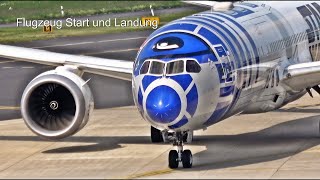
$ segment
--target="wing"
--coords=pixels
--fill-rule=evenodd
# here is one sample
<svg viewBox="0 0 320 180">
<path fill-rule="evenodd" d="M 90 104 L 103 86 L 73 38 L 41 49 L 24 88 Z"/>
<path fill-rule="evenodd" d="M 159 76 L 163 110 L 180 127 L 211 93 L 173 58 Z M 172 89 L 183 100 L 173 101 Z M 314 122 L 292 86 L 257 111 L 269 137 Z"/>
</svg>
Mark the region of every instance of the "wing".
<svg viewBox="0 0 320 180">
<path fill-rule="evenodd" d="M 115 78 L 120 79 L 131 81 L 131 79 L 133 68 L 133 62 L 127 61 L 100 58 L 85 56 L 75 55 L 71 55 L 46 51 L 42 50 L 28 48 L 11 46 L 7 45 L 0 45 L 0 57 L 8 58 L 10 59 L 48 65 L 56 66 L 71 65 L 76 66 L 80 70 L 91 73 L 98 74 Z"/>
<path fill-rule="evenodd" d="M 304 63 L 292 65 L 287 67 L 283 78 L 280 82 L 289 88 L 289 89 L 297 91 L 300 91 L 307 88 L 311 88 L 320 84 L 320 62 L 310 62 L 308 63 Z"/>
<path fill-rule="evenodd" d="M 211 10 L 218 11 L 226 11 L 232 9 L 234 7 L 233 4 L 235 2 L 226 2 L 210 1 L 189 1 L 185 0 L 187 1 L 183 1 L 184 3 L 191 4 L 199 6 L 209 7 L 213 9 Z"/>
</svg>

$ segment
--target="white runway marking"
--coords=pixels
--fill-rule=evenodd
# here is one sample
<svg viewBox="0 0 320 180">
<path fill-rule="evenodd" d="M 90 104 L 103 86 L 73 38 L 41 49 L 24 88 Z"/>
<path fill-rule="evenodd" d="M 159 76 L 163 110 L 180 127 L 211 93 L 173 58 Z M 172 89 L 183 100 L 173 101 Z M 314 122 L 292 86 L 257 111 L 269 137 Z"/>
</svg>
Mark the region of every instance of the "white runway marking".
<svg viewBox="0 0 320 180">
<path fill-rule="evenodd" d="M 98 43 L 110 42 L 119 41 L 125 41 L 134 40 L 146 38 L 145 39 L 148 37 L 134 37 L 132 38 L 116 39 L 107 40 L 97 41 L 90 41 L 86 42 L 72 43 L 68 44 L 54 45 L 45 46 L 35 47 L 30 47 L 33 48 L 39 49 L 43 48 L 58 47 L 74 46 L 79 45 L 89 44 Z"/>
<path fill-rule="evenodd" d="M 0 64 L 9 63 L 18 62 L 14 60 L 10 60 L 8 61 L 0 61 Z"/>
<path fill-rule="evenodd" d="M 30 67 L 32 66 L 28 67 L 0 67 L 3 69 L 18 69 L 16 68 L 25 69 L 33 69 L 36 67 Z M 38 67 L 41 68 L 50 68 L 45 66 L 43 67 Z"/>
<path fill-rule="evenodd" d="M 96 41 L 99 43 L 106 42 L 121 41 L 133 40 L 140 39 L 144 39 L 142 38 L 146 39 L 148 37 L 134 37 L 132 38 L 117 39 L 109 40 Z"/>
<path fill-rule="evenodd" d="M 136 51 L 140 49 L 138 48 L 131 48 L 133 49 L 128 49 L 114 50 L 110 50 L 98 52 L 86 53 L 80 54 L 83 55 L 94 55 L 99 54 L 114 53 L 121 52 Z"/>
<path fill-rule="evenodd" d="M 14 106 L 0 106 L 0 110 L 20 110 L 20 107 Z"/>
<path fill-rule="evenodd" d="M 33 48 L 39 49 L 43 48 L 58 47 L 73 46 L 77 45 L 81 45 L 85 44 L 96 43 L 92 41 L 88 41 L 90 42 L 86 42 L 74 43 L 69 44 L 55 45 L 46 46 L 36 47 L 30 47 Z"/>
</svg>

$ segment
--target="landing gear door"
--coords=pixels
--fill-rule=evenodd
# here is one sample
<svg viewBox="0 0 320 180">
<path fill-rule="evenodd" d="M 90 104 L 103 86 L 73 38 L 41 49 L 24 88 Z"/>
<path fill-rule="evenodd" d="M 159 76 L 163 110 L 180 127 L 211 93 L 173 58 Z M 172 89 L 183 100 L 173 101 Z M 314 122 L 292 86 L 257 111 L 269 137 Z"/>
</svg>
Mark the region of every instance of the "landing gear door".
<svg viewBox="0 0 320 180">
<path fill-rule="evenodd" d="M 215 47 L 214 45 L 214 50 L 221 65 L 223 75 L 221 79 L 225 81 L 225 83 L 232 83 L 234 80 L 232 68 L 232 64 L 230 60 L 229 54 L 224 48 L 222 45 L 216 45 Z"/>
</svg>

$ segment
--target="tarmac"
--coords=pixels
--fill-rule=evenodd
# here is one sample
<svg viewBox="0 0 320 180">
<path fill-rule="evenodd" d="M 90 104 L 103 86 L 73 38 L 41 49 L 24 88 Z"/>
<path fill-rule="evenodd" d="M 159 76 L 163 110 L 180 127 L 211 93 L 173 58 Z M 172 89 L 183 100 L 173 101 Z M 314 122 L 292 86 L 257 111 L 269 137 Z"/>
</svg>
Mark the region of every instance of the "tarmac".
<svg viewBox="0 0 320 180">
<path fill-rule="evenodd" d="M 280 178 L 291 179 L 320 178 L 320 141 L 319 137 L 320 103 L 320 96 L 315 94 L 315 99 L 307 96 L 276 111 L 262 114 L 244 115 L 237 115 L 210 127 L 206 130 L 195 131 L 194 143 L 184 146 L 193 152 L 194 158 L 193 168 L 189 169 L 181 168 L 174 170 L 168 168 L 167 161 L 169 151 L 173 148 L 171 144 L 151 144 L 150 139 L 150 125 L 142 119 L 134 106 L 95 110 L 94 116 L 86 127 L 74 136 L 67 138 L 62 141 L 45 141 L 31 133 L 24 124 L 22 119 L 0 122 L 0 178 L 119 178 L 123 179 L 144 178 L 168 178 L 173 179 L 196 178 L 260 178 L 267 179 Z"/>
</svg>

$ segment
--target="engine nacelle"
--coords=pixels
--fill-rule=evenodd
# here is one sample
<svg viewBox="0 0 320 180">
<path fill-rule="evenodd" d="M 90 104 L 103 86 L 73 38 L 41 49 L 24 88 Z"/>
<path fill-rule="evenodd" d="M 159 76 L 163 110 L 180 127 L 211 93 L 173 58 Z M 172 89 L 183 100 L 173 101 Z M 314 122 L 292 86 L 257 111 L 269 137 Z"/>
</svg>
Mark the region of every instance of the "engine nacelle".
<svg viewBox="0 0 320 180">
<path fill-rule="evenodd" d="M 21 102 L 21 108 L 22 116 L 26 124 L 33 132 L 41 137 L 52 140 L 61 139 L 73 135 L 84 127 L 87 123 L 94 107 L 93 98 L 90 88 L 84 80 L 74 73 L 63 68 L 59 67 L 55 70 L 49 71 L 41 74 L 31 81 L 26 88 L 23 94 Z"/>
</svg>

